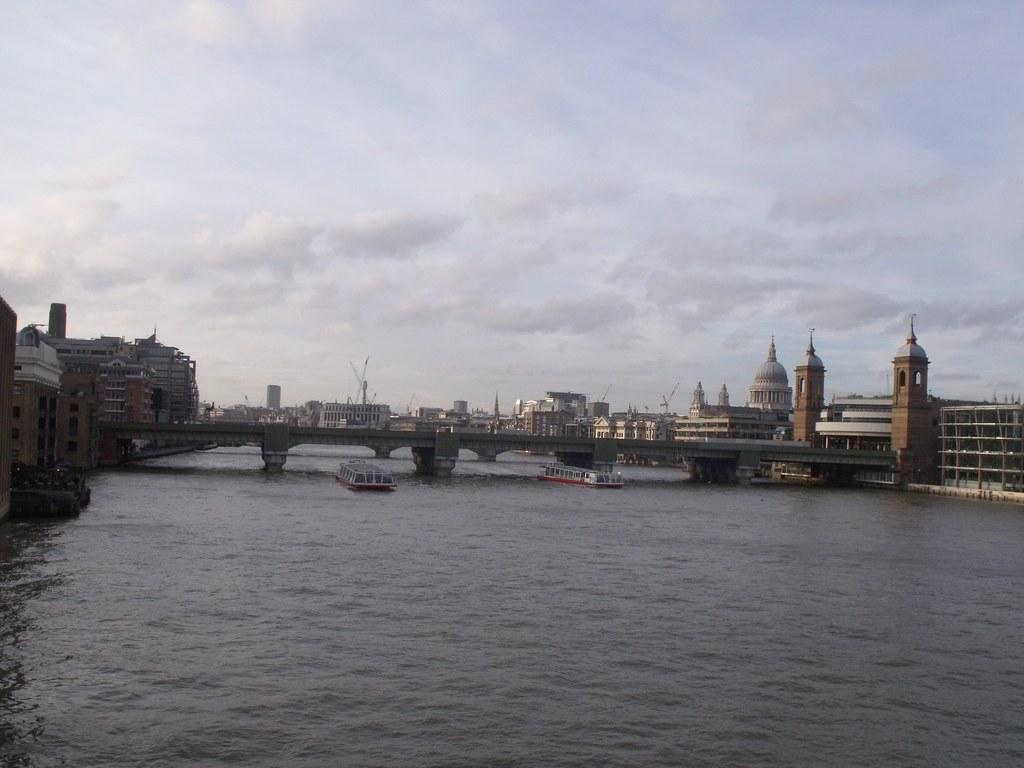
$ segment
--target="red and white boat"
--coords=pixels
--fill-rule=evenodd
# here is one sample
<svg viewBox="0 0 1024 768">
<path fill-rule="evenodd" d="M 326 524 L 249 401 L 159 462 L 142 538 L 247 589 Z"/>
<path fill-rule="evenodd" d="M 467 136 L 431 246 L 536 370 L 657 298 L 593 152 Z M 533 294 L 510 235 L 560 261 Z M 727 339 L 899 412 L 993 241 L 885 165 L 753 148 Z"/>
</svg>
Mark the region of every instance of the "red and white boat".
<svg viewBox="0 0 1024 768">
<path fill-rule="evenodd" d="M 624 484 L 620 473 L 614 473 L 565 465 L 560 463 L 545 465 L 538 479 L 545 481 L 576 485 L 593 488 L 622 488 Z"/>
<path fill-rule="evenodd" d="M 396 484 L 391 473 L 373 464 L 359 461 L 361 462 L 342 462 L 336 476 L 338 481 L 354 491 L 392 491 L 396 489 Z"/>
</svg>

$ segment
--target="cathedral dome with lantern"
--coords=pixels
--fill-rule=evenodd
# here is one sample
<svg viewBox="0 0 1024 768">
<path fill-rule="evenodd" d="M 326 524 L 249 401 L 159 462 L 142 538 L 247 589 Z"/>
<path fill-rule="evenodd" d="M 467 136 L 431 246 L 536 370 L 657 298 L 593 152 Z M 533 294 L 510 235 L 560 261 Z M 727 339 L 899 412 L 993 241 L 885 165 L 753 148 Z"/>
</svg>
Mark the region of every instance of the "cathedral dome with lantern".
<svg viewBox="0 0 1024 768">
<path fill-rule="evenodd" d="M 789 411 L 792 407 L 792 389 L 789 385 L 788 376 L 784 367 L 777 360 L 776 349 L 773 336 L 768 351 L 767 360 L 757 369 L 753 382 L 748 391 L 748 403 L 750 407 L 772 410 Z"/>
</svg>

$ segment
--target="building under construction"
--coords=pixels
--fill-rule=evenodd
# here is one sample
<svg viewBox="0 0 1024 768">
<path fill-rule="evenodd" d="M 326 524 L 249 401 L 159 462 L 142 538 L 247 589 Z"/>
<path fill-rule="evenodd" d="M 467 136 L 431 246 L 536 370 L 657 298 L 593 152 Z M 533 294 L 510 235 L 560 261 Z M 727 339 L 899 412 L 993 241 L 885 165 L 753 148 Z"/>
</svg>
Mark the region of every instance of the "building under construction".
<svg viewBox="0 0 1024 768">
<path fill-rule="evenodd" d="M 949 406 L 941 409 L 941 476 L 943 485 L 990 490 L 1024 491 L 1024 406 L 1018 403 Z"/>
</svg>

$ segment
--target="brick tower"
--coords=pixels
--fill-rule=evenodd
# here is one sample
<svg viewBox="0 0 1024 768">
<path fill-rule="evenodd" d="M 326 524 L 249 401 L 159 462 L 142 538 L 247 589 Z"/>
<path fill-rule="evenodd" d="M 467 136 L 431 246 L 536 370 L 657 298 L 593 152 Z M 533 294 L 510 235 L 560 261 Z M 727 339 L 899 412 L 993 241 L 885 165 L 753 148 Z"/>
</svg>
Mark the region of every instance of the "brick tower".
<svg viewBox="0 0 1024 768">
<path fill-rule="evenodd" d="M 815 427 L 824 404 L 824 376 L 826 370 L 821 360 L 815 353 L 812 328 L 804 360 L 795 368 L 796 382 L 794 397 L 794 440 L 813 443 L 815 439 Z"/>
<path fill-rule="evenodd" d="M 929 361 L 923 348 L 918 345 L 911 316 L 909 334 L 904 345 L 897 351 L 893 361 L 892 450 L 896 452 L 902 482 L 922 483 L 930 481 L 934 466 L 929 406 L 927 392 L 927 377 Z"/>
</svg>

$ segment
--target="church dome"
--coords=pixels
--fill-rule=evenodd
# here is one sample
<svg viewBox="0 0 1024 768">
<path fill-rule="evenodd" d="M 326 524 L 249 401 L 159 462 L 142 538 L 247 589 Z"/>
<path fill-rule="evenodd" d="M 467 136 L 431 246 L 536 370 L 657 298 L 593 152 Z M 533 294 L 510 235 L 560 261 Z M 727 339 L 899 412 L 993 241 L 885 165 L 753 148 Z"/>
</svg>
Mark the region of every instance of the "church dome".
<svg viewBox="0 0 1024 768">
<path fill-rule="evenodd" d="M 910 327 L 909 334 L 904 345 L 897 350 L 895 358 L 917 358 L 927 360 L 927 356 L 924 349 L 917 343 L 917 338 L 914 329 L 912 316 L 910 322 Z"/>
<path fill-rule="evenodd" d="M 748 391 L 748 405 L 752 407 L 775 411 L 787 411 L 791 409 L 792 403 L 792 389 L 789 385 L 786 370 L 777 360 L 773 336 L 768 353 L 768 359 L 757 369 L 753 382 Z"/>
<path fill-rule="evenodd" d="M 754 379 L 755 384 L 783 385 L 788 386 L 788 376 L 784 367 L 777 361 L 776 354 L 776 348 L 772 337 L 767 359 L 756 371 Z"/>
</svg>

